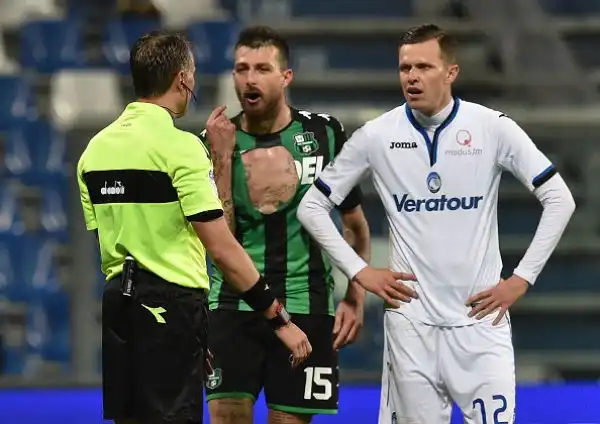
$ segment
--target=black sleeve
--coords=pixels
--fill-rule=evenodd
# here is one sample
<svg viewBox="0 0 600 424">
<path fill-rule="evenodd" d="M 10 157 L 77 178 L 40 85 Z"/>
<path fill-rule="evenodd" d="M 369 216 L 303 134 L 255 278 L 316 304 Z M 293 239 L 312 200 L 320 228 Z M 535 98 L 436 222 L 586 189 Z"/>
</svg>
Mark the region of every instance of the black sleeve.
<svg viewBox="0 0 600 424">
<path fill-rule="evenodd" d="M 205 211 L 191 216 L 186 217 L 189 222 L 209 222 L 215 220 L 224 216 L 224 211 L 221 209 L 216 209 L 212 210 Z"/>
<path fill-rule="evenodd" d="M 329 124 L 332 126 L 334 133 L 334 145 L 335 147 L 334 156 L 337 156 L 342 149 L 344 144 L 347 140 L 347 138 L 343 125 L 336 119 L 332 117 Z M 337 208 L 338 210 L 343 211 L 351 210 L 362 204 L 362 193 L 360 188 L 358 185 L 352 189 L 342 203 Z"/>
<path fill-rule="evenodd" d="M 210 146 L 207 139 L 206 135 L 207 131 L 206 129 L 203 129 L 198 136 L 198 138 L 204 147 L 207 153 L 207 155 L 209 158 L 210 160 Z"/>
</svg>

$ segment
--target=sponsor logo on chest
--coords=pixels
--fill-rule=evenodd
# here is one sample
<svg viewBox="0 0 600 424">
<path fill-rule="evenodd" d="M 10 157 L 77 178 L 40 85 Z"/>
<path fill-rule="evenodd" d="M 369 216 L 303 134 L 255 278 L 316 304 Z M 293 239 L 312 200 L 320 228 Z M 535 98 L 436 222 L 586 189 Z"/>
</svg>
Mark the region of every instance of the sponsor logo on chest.
<svg viewBox="0 0 600 424">
<path fill-rule="evenodd" d="M 481 156 L 483 153 L 483 149 L 474 146 L 474 139 L 471 132 L 468 130 L 461 129 L 456 132 L 454 142 L 451 147 L 446 149 L 444 153 L 446 156 L 461 157 L 470 157 Z"/>
<path fill-rule="evenodd" d="M 323 168 L 324 158 L 321 154 L 320 156 L 315 156 L 305 157 L 300 160 L 294 160 L 299 181 L 301 185 L 309 184 L 313 184 L 315 180 L 319 175 Z"/>
</svg>

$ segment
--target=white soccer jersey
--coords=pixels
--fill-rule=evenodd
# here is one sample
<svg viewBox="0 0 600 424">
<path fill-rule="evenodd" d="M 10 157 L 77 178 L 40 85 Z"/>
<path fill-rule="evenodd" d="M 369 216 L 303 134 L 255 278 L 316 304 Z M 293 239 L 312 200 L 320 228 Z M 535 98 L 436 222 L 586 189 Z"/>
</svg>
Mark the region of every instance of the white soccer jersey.
<svg viewBox="0 0 600 424">
<path fill-rule="evenodd" d="M 419 280 L 414 286 L 420 298 L 400 307 L 400 311 L 408 317 L 427 324 L 447 326 L 467 325 L 477 321 L 467 316 L 470 309 L 464 305 L 469 297 L 498 283 L 502 267 L 498 238 L 497 217 L 498 190 L 502 171 L 507 169 L 532 191 L 556 174 L 556 170 L 546 156 L 540 152 L 524 131 L 511 119 L 503 114 L 480 105 L 456 99 L 446 120 L 431 135 L 418 123 L 408 105 L 400 106 L 367 123 L 353 134 L 338 157 L 322 173 L 314 185 L 338 205 L 364 175 L 370 172 L 375 187 L 384 205 L 390 227 L 390 268 L 395 271 L 412 272 Z M 538 274 L 525 269 L 520 274 L 517 267 L 516 274 L 533 283 Z"/>
</svg>

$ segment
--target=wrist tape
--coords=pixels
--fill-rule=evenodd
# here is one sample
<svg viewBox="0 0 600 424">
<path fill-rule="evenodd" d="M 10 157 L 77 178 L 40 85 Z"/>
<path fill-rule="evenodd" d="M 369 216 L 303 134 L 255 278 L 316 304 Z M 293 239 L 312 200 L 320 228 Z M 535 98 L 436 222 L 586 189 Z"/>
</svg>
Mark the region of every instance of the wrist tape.
<svg viewBox="0 0 600 424">
<path fill-rule="evenodd" d="M 273 294 L 267 285 L 262 275 L 257 282 L 248 290 L 242 293 L 241 297 L 253 310 L 257 311 L 262 312 L 266 310 L 271 306 L 275 299 Z"/>
</svg>

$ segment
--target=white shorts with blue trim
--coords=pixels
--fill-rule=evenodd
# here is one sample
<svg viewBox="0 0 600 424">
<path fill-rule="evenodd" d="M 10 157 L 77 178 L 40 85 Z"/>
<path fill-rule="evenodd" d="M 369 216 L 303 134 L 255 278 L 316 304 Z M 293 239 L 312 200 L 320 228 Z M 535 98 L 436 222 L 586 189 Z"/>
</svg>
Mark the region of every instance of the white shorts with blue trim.
<svg viewBox="0 0 600 424">
<path fill-rule="evenodd" d="M 385 316 L 385 342 L 379 424 L 450 424 L 453 401 L 457 404 L 463 413 L 466 424 L 513 424 L 515 415 L 515 371 L 511 329 L 509 320 L 505 318 L 495 327 L 490 320 L 462 327 L 439 327 L 411 321 L 399 312 L 387 310 Z"/>
</svg>

